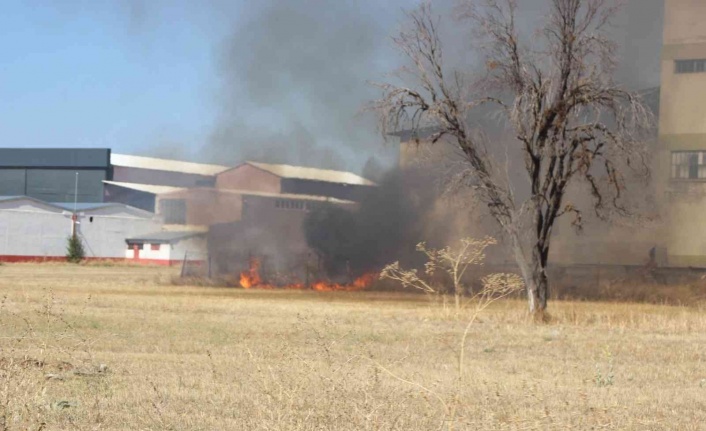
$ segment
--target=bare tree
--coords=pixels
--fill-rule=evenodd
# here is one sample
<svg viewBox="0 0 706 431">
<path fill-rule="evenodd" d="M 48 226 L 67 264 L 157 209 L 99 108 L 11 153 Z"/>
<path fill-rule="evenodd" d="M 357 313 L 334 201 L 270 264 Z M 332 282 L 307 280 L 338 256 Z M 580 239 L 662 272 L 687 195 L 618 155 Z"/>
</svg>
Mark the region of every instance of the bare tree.
<svg viewBox="0 0 706 431">
<path fill-rule="evenodd" d="M 382 91 L 382 97 L 370 106 L 378 112 L 383 134 L 405 128 L 415 131 L 434 127 L 434 132 L 426 142 L 451 141 L 466 168 L 461 178 L 475 190 L 474 196 L 485 204 L 506 235 L 526 285 L 531 313 L 543 318 L 549 294 L 547 268 L 552 230 L 558 218 L 566 214 L 574 215 L 574 225 L 581 227 L 581 214 L 578 205 L 567 196 L 568 186 L 584 184 L 592 197 L 591 206 L 599 216 L 628 212 L 624 191 L 629 172 L 648 173 L 644 143 L 652 123 L 651 115 L 638 94 L 624 89 L 613 81 L 616 45 L 606 33 L 617 7 L 612 0 L 548 0 L 545 23 L 533 36 L 522 41 L 517 23 L 517 0 L 465 0 L 458 7 L 461 23 L 470 25 L 486 67 L 479 77 L 450 68 L 444 62 L 440 32 L 441 21 L 427 2 L 408 14 L 410 24 L 392 40 L 411 63 L 397 72 L 395 83 L 376 84 Z M 502 158 L 502 144 L 519 154 L 528 179 L 527 193 L 519 193 L 509 178 L 507 160 Z M 490 139 L 491 132 L 479 133 L 473 121 L 480 107 L 491 108 L 510 139 Z"/>
</svg>

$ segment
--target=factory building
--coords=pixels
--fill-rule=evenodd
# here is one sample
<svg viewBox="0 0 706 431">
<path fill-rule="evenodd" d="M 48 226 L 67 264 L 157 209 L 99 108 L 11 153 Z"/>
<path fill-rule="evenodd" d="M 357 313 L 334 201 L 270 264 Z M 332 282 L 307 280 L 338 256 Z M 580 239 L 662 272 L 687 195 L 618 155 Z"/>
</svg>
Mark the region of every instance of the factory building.
<svg viewBox="0 0 706 431">
<path fill-rule="evenodd" d="M 667 230 L 664 236 L 664 244 L 670 266 L 693 266 L 706 267 L 706 222 L 704 216 L 706 209 L 706 111 L 703 107 L 702 97 L 706 92 L 706 27 L 702 26 L 706 14 L 706 2 L 699 0 L 665 0 L 665 18 L 662 53 L 658 166 L 656 172 Z"/>
<path fill-rule="evenodd" d="M 189 227 L 208 226 L 208 250 L 217 272 L 230 272 L 247 262 L 249 256 L 269 257 L 272 266 L 279 270 L 288 270 L 294 267 L 303 268 L 302 259 L 306 258 L 308 251 L 303 225 L 307 212 L 326 204 L 355 209 L 356 203 L 374 183 L 353 173 L 304 167 L 247 162 L 215 175 L 215 187 L 200 187 L 184 189 L 157 195 L 158 215 L 166 225 L 181 225 Z"/>
<path fill-rule="evenodd" d="M 665 6 L 660 87 L 642 92 L 643 97 L 658 119 L 658 136 L 648 144 L 653 156 L 652 189 L 656 205 L 651 209 L 658 217 L 647 227 L 624 225 L 608 225 L 592 219 L 581 234 L 574 233 L 569 220 L 563 219 L 556 226 L 552 250 L 552 262 L 567 264 L 643 265 L 650 260 L 660 266 L 706 268 L 706 217 L 706 111 L 703 107 L 701 96 L 706 93 L 706 28 L 702 25 L 706 14 L 706 2 L 702 0 L 665 0 Z M 440 160 L 452 153 L 442 140 L 434 146 L 420 145 L 418 141 L 427 140 L 434 130 L 426 129 L 414 135 L 405 130 L 395 134 L 400 140 L 399 166 L 407 167 L 424 160 Z"/>
<path fill-rule="evenodd" d="M 48 202 L 103 202 L 103 181 L 112 180 L 111 155 L 109 149 L 44 149 L 0 148 L 0 196 L 27 196 Z"/>
<path fill-rule="evenodd" d="M 243 256 L 254 253 L 300 254 L 307 251 L 302 225 L 306 212 L 326 203 L 354 208 L 356 203 L 373 183 L 353 173 L 294 166 L 247 162 L 234 167 L 116 154 L 109 149 L 7 149 L 0 149 L 0 194 L 0 226 L 0 260 L 63 260 L 74 218 L 88 258 L 122 258 L 134 261 L 170 264 L 189 258 L 204 259 L 209 252 L 225 256 Z"/>
</svg>

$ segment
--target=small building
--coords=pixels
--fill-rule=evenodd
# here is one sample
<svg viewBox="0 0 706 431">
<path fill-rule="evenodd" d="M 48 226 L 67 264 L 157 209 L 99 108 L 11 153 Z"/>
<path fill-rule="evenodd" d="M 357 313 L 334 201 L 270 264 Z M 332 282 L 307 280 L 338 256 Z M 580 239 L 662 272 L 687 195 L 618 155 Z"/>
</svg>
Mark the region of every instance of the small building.
<svg viewBox="0 0 706 431">
<path fill-rule="evenodd" d="M 125 253 L 125 258 L 131 261 L 164 265 L 176 265 L 185 261 L 194 262 L 199 262 L 207 259 L 206 248 L 206 234 L 202 231 L 158 231 L 124 239 L 127 246 Z"/>
</svg>

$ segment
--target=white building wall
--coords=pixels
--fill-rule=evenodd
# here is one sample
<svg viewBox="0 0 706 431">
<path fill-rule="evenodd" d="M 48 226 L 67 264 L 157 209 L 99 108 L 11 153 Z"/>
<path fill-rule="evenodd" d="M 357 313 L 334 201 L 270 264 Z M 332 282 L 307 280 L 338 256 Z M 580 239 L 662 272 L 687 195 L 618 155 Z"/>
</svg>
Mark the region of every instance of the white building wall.
<svg viewBox="0 0 706 431">
<path fill-rule="evenodd" d="M 66 252 L 67 240 L 71 232 L 71 222 L 70 217 L 57 212 L 52 213 L 41 209 L 33 209 L 26 207 L 22 210 L 0 209 L 0 256 L 22 256 L 47 257 L 64 256 Z"/>
<path fill-rule="evenodd" d="M 49 257 L 62 257 L 66 255 L 67 240 L 71 233 L 71 214 L 56 207 L 39 203 L 29 199 L 0 201 L 0 256 Z M 83 242 L 87 257 L 104 258 L 124 258 L 126 248 L 125 239 L 160 230 L 162 224 L 152 219 L 151 213 L 118 206 L 99 209 L 96 213 L 86 212 L 79 218 L 78 233 Z"/>
<path fill-rule="evenodd" d="M 155 244 L 147 243 L 143 245 L 143 249 L 139 251 L 139 259 L 157 260 L 164 261 L 170 261 L 170 254 L 172 246 L 168 243 L 164 244 Z M 125 244 L 125 257 L 128 259 L 134 259 L 135 257 L 134 249 L 132 247 L 128 248 Z M 159 245 L 159 250 L 152 250 L 152 245 Z"/>
<path fill-rule="evenodd" d="M 87 257 L 116 258 L 125 257 L 126 244 L 125 239 L 160 230 L 161 224 L 157 221 L 150 218 L 140 218 L 128 216 L 94 215 L 86 212 L 79 220 L 79 234 L 83 242 Z"/>
</svg>

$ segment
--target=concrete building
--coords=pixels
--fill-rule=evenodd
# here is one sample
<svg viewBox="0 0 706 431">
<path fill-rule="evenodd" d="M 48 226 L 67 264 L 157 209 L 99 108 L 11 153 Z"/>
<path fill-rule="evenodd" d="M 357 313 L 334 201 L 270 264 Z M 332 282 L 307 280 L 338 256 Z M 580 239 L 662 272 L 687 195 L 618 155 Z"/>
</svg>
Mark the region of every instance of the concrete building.
<svg viewBox="0 0 706 431">
<path fill-rule="evenodd" d="M 324 204 L 343 206 L 352 209 L 356 207 L 355 201 L 374 185 L 371 181 L 349 172 L 251 162 L 247 162 L 216 175 L 215 187 L 195 187 L 157 195 L 158 215 L 166 225 L 209 226 L 208 249 L 217 272 L 231 272 L 236 269 L 241 271 L 251 256 L 268 257 L 271 268 L 281 272 L 288 272 L 294 268 L 303 268 L 302 257 L 307 255 L 308 249 L 303 227 L 307 212 Z"/>
<path fill-rule="evenodd" d="M 125 253 L 125 258 L 130 261 L 167 265 L 176 265 L 186 261 L 203 261 L 207 258 L 205 254 L 206 246 L 206 233 L 199 231 L 156 231 L 124 239 L 127 246 Z"/>
<path fill-rule="evenodd" d="M 213 187 L 215 183 L 215 175 L 231 168 L 226 166 L 187 162 L 148 157 L 119 154 L 111 154 L 112 177 L 104 182 L 104 193 L 105 201 L 122 203 L 151 212 L 156 212 L 156 195 L 179 191 L 195 187 Z"/>
<path fill-rule="evenodd" d="M 89 258 L 118 258 L 165 263 L 182 260 L 187 251 L 204 259 L 207 249 L 223 255 L 276 254 L 282 256 L 306 252 L 306 244 L 302 224 L 308 211 L 325 203 L 354 207 L 356 202 L 374 183 L 353 173 L 296 166 L 248 162 L 232 168 L 222 166 L 110 153 L 110 149 L 0 149 L 0 191 L 12 197 L 0 198 L 0 259 L 62 259 L 72 227 L 71 216 L 78 217 L 78 229 Z M 211 227 L 218 235 L 206 235 Z"/>
<path fill-rule="evenodd" d="M 703 24 L 706 14 L 706 2 L 699 0 L 665 0 L 665 18 L 663 39 L 659 128 L 659 151 L 656 171 L 658 192 L 662 196 L 667 230 L 665 241 L 670 266 L 706 266 L 706 219 L 703 215 L 706 211 L 706 110 L 703 105 L 703 96 L 706 92 L 706 28 Z"/>
</svg>

